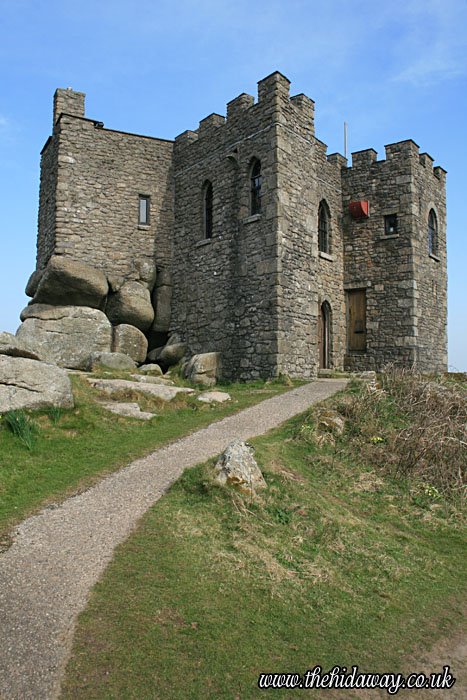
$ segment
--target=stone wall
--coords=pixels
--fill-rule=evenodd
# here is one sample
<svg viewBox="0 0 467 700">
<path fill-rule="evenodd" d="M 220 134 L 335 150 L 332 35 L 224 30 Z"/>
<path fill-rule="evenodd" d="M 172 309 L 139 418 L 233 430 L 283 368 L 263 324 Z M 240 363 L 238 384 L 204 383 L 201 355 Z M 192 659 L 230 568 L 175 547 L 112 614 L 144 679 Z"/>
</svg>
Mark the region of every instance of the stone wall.
<svg viewBox="0 0 467 700">
<path fill-rule="evenodd" d="M 420 155 L 420 160 L 414 175 L 414 201 L 413 206 L 415 223 L 413 240 L 414 262 L 414 280 L 417 286 L 417 296 L 416 313 L 418 320 L 418 330 L 416 354 L 417 367 L 422 371 L 447 371 L 447 299 L 446 218 L 445 171 L 439 167 L 433 168 L 433 159 L 425 153 Z M 430 255 L 428 241 L 428 219 L 431 208 L 435 211 L 437 222 L 438 243 L 436 255 Z"/>
<path fill-rule="evenodd" d="M 417 342 L 416 286 L 414 274 L 413 236 L 414 224 L 413 203 L 414 199 L 413 184 L 415 170 L 418 164 L 418 147 L 412 140 L 386 146 L 386 160 L 378 161 L 376 152 L 371 149 L 352 154 L 352 167 L 343 171 L 344 241 L 345 260 L 344 267 L 344 290 L 366 289 L 367 311 L 366 327 L 367 341 L 367 352 L 348 351 L 345 361 L 347 368 L 361 370 L 379 368 L 390 362 L 411 366 L 415 360 L 415 349 Z M 349 212 L 349 202 L 364 200 L 369 201 L 369 218 L 353 219 Z M 385 215 L 397 214 L 397 232 L 390 234 L 385 232 Z"/>
<path fill-rule="evenodd" d="M 46 143 L 41 153 L 41 166 L 39 202 L 38 229 L 36 264 L 36 269 L 41 270 L 45 267 L 55 248 L 56 219 L 57 182 L 58 172 L 58 138 L 50 137 Z"/>
<path fill-rule="evenodd" d="M 341 155 L 326 157 L 326 145 L 314 137 L 314 102 L 303 95 L 283 99 L 281 107 L 282 117 L 277 127 L 277 157 L 279 177 L 279 233 L 281 266 L 278 291 L 279 301 L 279 371 L 295 376 L 314 376 L 319 365 L 318 322 L 322 303 L 327 302 L 331 308 L 330 329 L 330 367 L 342 369 L 345 337 L 345 308 L 342 284 L 343 267 L 341 167 L 347 163 Z M 324 199 L 330 213 L 329 228 L 330 247 L 328 252 L 318 251 L 318 209 Z"/>
<path fill-rule="evenodd" d="M 174 163 L 175 167 L 174 294 L 172 304 L 172 329 L 181 333 L 193 352 L 221 351 L 224 376 L 245 379 L 275 375 L 277 371 L 277 207 L 278 203 L 275 123 L 277 94 L 281 89 L 281 74 L 274 74 L 259 83 L 259 99 L 256 105 L 252 96 L 243 94 L 228 104 L 226 120 L 218 114 L 201 121 L 197 132 L 186 132 L 176 139 Z M 250 180 L 252 163 L 255 158 L 260 159 L 262 179 L 261 214 L 250 215 Z M 203 223 L 203 188 L 207 180 L 213 185 L 213 238 L 206 238 Z"/>
</svg>

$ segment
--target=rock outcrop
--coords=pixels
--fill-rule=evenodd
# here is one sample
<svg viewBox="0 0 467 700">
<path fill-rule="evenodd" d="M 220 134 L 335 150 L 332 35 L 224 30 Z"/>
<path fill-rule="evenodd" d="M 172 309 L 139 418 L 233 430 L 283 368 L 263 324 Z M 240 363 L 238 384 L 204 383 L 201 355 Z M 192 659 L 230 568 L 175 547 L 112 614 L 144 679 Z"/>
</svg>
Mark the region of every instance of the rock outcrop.
<svg viewBox="0 0 467 700">
<path fill-rule="evenodd" d="M 172 400 L 176 395 L 181 393 L 192 394 L 194 389 L 170 386 L 146 382 L 122 380 L 114 380 L 110 379 L 100 380 L 89 378 L 87 379 L 94 388 L 101 390 L 110 395 L 114 395 L 123 392 L 134 392 L 149 395 L 167 401 Z"/>
<path fill-rule="evenodd" d="M 148 412 L 143 412 L 137 403 L 133 402 L 105 402 L 100 405 L 107 410 L 119 416 L 133 418 L 140 420 L 149 420 L 154 418 L 155 414 Z"/>
<path fill-rule="evenodd" d="M 150 347 L 153 348 L 165 342 L 170 327 L 172 295 L 172 282 L 170 270 L 163 269 L 158 274 L 152 296 L 152 302 L 155 312 L 155 318 L 149 332 Z"/>
<path fill-rule="evenodd" d="M 23 347 L 18 341 L 15 336 L 7 332 L 0 332 L 0 355 L 7 355 L 13 357 L 20 357 L 38 360 L 40 359 L 37 354 Z"/>
<path fill-rule="evenodd" d="M 56 366 L 28 358 L 0 355 L 0 413 L 4 413 L 10 410 L 27 409 L 42 409 L 54 406 L 69 408 L 73 407 L 73 398 L 70 380 L 66 371 Z"/>
<path fill-rule="evenodd" d="M 167 370 L 170 367 L 174 366 L 180 362 L 184 356 L 187 350 L 187 347 L 185 343 L 177 343 L 175 344 L 166 344 L 157 357 L 157 362 L 163 370 Z"/>
<path fill-rule="evenodd" d="M 38 304 L 33 304 L 25 308 L 20 316 L 24 321 L 17 331 L 16 336 L 17 340 L 22 346 L 35 353 L 43 360 L 65 367 L 77 369 L 87 369 L 89 362 L 90 355 L 95 352 L 110 352 L 112 336 L 111 324 L 103 312 L 93 308 L 78 306 L 54 306 Z"/>
<path fill-rule="evenodd" d="M 127 370 L 136 368 L 136 364 L 132 358 L 125 354 L 116 352 L 92 352 L 89 358 L 89 362 L 88 369 L 92 371 L 101 368 L 117 370 Z"/>
<path fill-rule="evenodd" d="M 106 309 L 107 316 L 114 325 L 127 324 L 135 327 L 142 331 L 147 330 L 152 324 L 154 317 L 154 310 L 152 306 L 150 293 L 146 286 L 134 281 L 127 281 L 116 292 L 109 295 L 107 300 Z"/>
<path fill-rule="evenodd" d="M 31 276 L 27 289 L 32 292 L 37 278 L 39 279 L 33 301 L 36 304 L 83 306 L 95 308 L 102 308 L 108 289 L 107 277 L 100 271 L 90 266 L 67 257 L 59 256 L 53 256 L 49 261 L 43 273 L 36 274 L 36 278 Z"/>
<path fill-rule="evenodd" d="M 162 375 L 162 370 L 158 364 L 150 363 L 152 364 L 145 364 L 139 367 L 139 371 L 149 375 L 153 375 L 160 376 Z"/>
</svg>

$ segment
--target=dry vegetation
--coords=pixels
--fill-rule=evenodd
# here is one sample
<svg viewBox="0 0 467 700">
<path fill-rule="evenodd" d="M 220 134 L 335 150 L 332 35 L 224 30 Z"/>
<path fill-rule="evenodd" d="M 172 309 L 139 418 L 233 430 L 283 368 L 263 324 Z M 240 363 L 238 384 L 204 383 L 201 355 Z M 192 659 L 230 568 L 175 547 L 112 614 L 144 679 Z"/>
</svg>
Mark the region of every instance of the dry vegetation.
<svg viewBox="0 0 467 700">
<path fill-rule="evenodd" d="M 376 386 L 364 385 L 337 404 L 338 410 L 349 419 L 351 440 L 358 443 L 364 461 L 398 477 L 413 479 L 422 484 L 434 496 L 439 492 L 461 498 L 465 485 L 467 457 L 467 375 L 459 375 L 453 380 L 450 375 L 428 378 L 413 371 L 403 370 L 390 367 L 381 376 Z"/>
</svg>

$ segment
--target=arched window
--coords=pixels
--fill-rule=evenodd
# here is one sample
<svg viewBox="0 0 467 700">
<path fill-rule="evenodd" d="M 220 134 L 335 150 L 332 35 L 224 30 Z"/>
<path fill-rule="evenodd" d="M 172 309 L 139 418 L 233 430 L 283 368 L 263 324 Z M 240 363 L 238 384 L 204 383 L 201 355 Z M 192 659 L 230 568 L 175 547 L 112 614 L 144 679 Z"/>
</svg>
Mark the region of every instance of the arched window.
<svg viewBox="0 0 467 700">
<path fill-rule="evenodd" d="M 261 164 L 258 159 L 254 159 L 251 167 L 250 184 L 250 214 L 253 215 L 261 213 L 261 187 L 262 183 L 261 168 Z"/>
<path fill-rule="evenodd" d="M 436 256 L 438 253 L 438 231 L 437 218 L 435 213 L 432 208 L 429 213 L 428 222 L 428 241 L 429 253 Z"/>
<path fill-rule="evenodd" d="M 330 254 L 330 213 L 329 208 L 325 200 L 322 200 L 319 205 L 318 216 L 318 248 L 320 252 Z"/>
<path fill-rule="evenodd" d="M 207 181 L 204 186 L 203 208 L 204 230 L 204 235 L 206 239 L 212 238 L 213 232 L 213 192 L 212 183 Z"/>
</svg>

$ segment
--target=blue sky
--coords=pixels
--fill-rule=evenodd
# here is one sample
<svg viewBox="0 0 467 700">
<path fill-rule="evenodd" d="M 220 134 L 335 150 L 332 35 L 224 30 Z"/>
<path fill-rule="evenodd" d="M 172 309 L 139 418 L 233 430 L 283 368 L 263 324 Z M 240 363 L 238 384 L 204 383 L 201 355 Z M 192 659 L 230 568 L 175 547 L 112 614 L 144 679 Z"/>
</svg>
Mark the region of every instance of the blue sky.
<svg viewBox="0 0 467 700">
<path fill-rule="evenodd" d="M 291 94 L 303 92 L 316 100 L 316 135 L 328 144 L 328 152 L 343 151 L 343 121 L 349 123 L 349 152 L 372 147 L 384 158 L 384 144 L 411 137 L 448 171 L 449 361 L 451 367 L 467 372 L 467 259 L 466 224 L 467 2 L 463 0 L 412 0 L 378 3 L 373 0 L 330 0 L 319 2 L 300 0 L 242 0 L 112 1 L 0 0 L 0 330 L 16 331 L 20 311 L 27 302 L 23 289 L 35 263 L 40 151 L 51 130 L 53 93 L 56 87 L 70 87 L 87 93 L 86 114 L 112 128 L 168 138 L 198 125 L 198 121 L 212 112 L 225 113 L 225 103 L 243 91 L 256 95 L 256 81 L 278 69 L 292 81 Z"/>
</svg>

